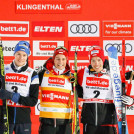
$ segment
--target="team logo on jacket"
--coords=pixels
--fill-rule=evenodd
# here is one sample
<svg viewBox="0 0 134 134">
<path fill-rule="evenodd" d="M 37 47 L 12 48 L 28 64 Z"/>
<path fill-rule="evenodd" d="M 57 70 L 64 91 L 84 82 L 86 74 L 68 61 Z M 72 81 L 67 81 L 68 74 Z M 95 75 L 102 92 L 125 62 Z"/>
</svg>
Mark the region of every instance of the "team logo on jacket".
<svg viewBox="0 0 134 134">
<path fill-rule="evenodd" d="M 45 102 L 58 102 L 68 104 L 69 100 L 69 95 L 71 94 L 57 91 L 42 91 L 42 101 Z"/>
<path fill-rule="evenodd" d="M 28 77 L 28 76 L 21 74 L 7 73 L 5 77 L 6 82 L 14 82 L 23 83 L 27 83 Z"/>
<path fill-rule="evenodd" d="M 65 83 L 65 79 L 61 78 L 51 77 L 49 77 L 48 82 L 49 84 L 53 84 L 64 85 Z"/>
<path fill-rule="evenodd" d="M 104 87 L 109 87 L 109 80 L 108 79 L 100 78 L 96 78 L 92 77 L 94 78 L 90 77 L 87 77 L 86 80 L 86 84 L 87 86 L 91 86 Z"/>
</svg>

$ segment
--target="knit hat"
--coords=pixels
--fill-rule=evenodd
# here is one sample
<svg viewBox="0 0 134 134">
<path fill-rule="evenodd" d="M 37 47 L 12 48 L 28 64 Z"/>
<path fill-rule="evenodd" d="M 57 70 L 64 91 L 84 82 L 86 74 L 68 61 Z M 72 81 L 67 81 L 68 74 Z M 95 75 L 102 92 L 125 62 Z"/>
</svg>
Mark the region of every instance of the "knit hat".
<svg viewBox="0 0 134 134">
<path fill-rule="evenodd" d="M 54 60 L 56 55 L 60 54 L 64 55 L 67 59 L 68 61 L 68 51 L 65 47 L 59 46 L 61 47 L 57 47 L 54 51 L 53 58 L 53 62 Z"/>
<path fill-rule="evenodd" d="M 17 45 L 15 47 L 14 54 L 18 51 L 24 51 L 29 57 L 30 53 L 30 44 L 28 42 L 24 41 L 19 41 Z"/>
<path fill-rule="evenodd" d="M 98 46 L 92 46 L 89 51 L 89 56 L 88 54 L 89 58 L 90 65 L 91 63 L 91 59 L 94 57 L 100 57 L 102 60 L 104 64 L 105 57 L 104 59 L 104 52 L 102 48 Z"/>
</svg>

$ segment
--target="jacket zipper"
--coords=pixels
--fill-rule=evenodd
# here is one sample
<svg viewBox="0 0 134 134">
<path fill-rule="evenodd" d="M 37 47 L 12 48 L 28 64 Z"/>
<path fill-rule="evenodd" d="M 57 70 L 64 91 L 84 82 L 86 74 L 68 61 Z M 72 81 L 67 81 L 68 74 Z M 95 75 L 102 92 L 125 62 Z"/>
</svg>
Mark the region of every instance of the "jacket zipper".
<svg viewBox="0 0 134 134">
<path fill-rule="evenodd" d="M 96 127 L 98 123 L 98 122 L 97 109 L 97 103 L 95 103 L 96 114 L 95 125 Z"/>
<path fill-rule="evenodd" d="M 95 122 L 95 126 L 97 126 L 98 122 L 98 118 L 97 111 L 98 111 L 97 107 L 97 103 L 95 103 L 96 115 Z M 97 76 L 98 78 L 98 73 Z"/>
</svg>

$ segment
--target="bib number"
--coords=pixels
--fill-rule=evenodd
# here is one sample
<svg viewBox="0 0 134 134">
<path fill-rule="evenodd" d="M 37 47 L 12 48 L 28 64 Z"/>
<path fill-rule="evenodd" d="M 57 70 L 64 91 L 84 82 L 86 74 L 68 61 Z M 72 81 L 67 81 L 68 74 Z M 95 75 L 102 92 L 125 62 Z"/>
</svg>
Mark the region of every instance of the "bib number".
<svg viewBox="0 0 134 134">
<path fill-rule="evenodd" d="M 94 98 L 96 98 L 100 95 L 100 91 L 96 90 L 93 92 L 95 94 Z"/>
<path fill-rule="evenodd" d="M 12 88 L 13 92 L 17 93 L 18 87 L 14 86 L 12 86 L 11 90 Z"/>
</svg>

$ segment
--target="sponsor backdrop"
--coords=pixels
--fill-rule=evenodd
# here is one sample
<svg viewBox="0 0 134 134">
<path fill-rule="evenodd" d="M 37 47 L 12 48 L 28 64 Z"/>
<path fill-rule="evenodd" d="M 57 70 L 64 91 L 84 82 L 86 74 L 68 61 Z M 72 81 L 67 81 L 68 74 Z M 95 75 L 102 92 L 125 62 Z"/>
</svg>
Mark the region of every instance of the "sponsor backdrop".
<svg viewBox="0 0 134 134">
<path fill-rule="evenodd" d="M 25 1 L 21 0 L 0 0 L 0 37 L 2 37 L 5 62 L 5 64 L 9 64 L 14 58 L 13 54 L 14 48 L 18 41 L 25 40 L 29 42 L 31 46 L 31 54 L 29 58 L 29 65 L 37 71 L 41 69 L 44 63 L 49 57 L 53 55 L 53 50 L 58 46 L 65 46 L 69 51 L 69 62 L 72 72 L 74 72 L 74 55 L 75 49 L 78 45 L 78 70 L 88 66 L 88 51 L 90 46 L 95 45 L 100 45 L 104 50 L 105 56 L 107 59 L 107 51 L 110 46 L 115 46 L 117 49 L 120 62 L 120 70 L 122 70 L 122 51 L 122 40 L 125 39 L 126 47 L 126 71 L 134 70 L 134 8 L 134 0 L 117 0 L 106 1 L 90 0 L 29 0 Z M 39 126 L 39 108 L 40 110 L 39 100 L 37 106 L 32 108 L 31 118 L 32 116 L 32 134 L 37 134 Z M 127 114 L 128 126 L 130 134 L 134 133 L 133 127 L 134 117 L 134 105 L 127 107 Z M 79 104 L 80 112 L 81 114 L 82 100 L 79 100 Z M 134 85 L 131 92 L 131 96 L 134 96 Z M 81 134 L 82 134 L 82 124 L 81 126 Z"/>
</svg>

